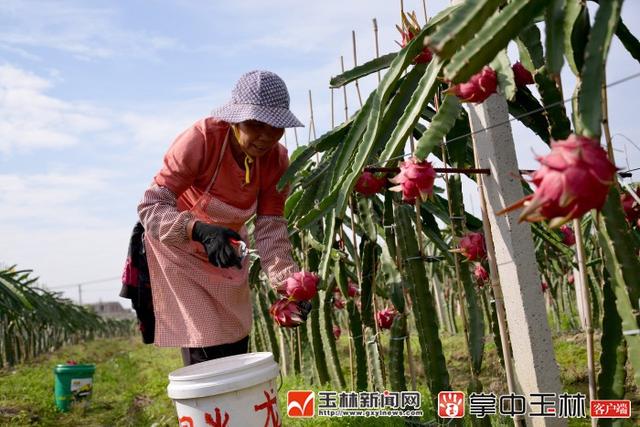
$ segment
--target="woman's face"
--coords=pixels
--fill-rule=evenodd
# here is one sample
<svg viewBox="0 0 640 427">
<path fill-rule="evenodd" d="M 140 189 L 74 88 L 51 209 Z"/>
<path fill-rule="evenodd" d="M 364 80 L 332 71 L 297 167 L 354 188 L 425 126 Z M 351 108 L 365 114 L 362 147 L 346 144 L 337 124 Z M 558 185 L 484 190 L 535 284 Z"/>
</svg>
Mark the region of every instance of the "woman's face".
<svg viewBox="0 0 640 427">
<path fill-rule="evenodd" d="M 243 151 L 251 157 L 260 157 L 267 153 L 280 139 L 284 133 L 284 129 L 280 128 L 276 128 L 268 124 L 253 120 L 249 120 L 240 123 L 236 125 L 238 130 L 239 138 L 238 142 Z"/>
</svg>

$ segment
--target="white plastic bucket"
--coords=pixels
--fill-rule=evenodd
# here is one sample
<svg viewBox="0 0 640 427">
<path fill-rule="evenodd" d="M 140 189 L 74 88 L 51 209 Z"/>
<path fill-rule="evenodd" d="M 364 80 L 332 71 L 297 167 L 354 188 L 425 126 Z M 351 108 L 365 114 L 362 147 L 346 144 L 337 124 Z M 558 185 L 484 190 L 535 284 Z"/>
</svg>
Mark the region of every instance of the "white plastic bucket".
<svg viewBox="0 0 640 427">
<path fill-rule="evenodd" d="M 168 396 L 175 402 L 180 427 L 218 426 L 223 427 L 281 426 L 282 422 L 278 407 L 276 379 L 279 373 L 279 367 L 270 352 L 256 352 L 220 358 L 177 369 L 169 374 Z"/>
</svg>

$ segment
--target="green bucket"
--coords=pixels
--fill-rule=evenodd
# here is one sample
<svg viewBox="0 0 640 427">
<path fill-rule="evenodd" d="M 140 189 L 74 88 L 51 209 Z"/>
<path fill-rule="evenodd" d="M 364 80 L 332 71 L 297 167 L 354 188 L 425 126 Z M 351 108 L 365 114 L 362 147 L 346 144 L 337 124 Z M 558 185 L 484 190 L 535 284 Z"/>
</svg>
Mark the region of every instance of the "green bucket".
<svg viewBox="0 0 640 427">
<path fill-rule="evenodd" d="M 93 383 L 93 375 L 96 368 L 94 364 L 59 364 L 54 368 L 55 384 L 55 402 L 57 407 L 63 412 L 67 412 L 70 408 L 71 404 L 77 402 L 85 405 L 92 393 Z"/>
</svg>

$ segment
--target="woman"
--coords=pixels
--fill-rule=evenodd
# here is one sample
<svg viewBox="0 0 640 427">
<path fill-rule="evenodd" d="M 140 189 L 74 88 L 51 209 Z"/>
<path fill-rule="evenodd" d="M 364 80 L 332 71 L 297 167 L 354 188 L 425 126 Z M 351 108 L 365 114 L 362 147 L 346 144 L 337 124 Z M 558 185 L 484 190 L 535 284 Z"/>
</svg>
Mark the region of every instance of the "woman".
<svg viewBox="0 0 640 427">
<path fill-rule="evenodd" d="M 181 347 L 184 366 L 215 358 L 247 352 L 248 338 L 252 323 L 252 307 L 248 282 L 248 259 L 238 253 L 241 245 L 248 241 L 246 221 L 256 214 L 254 237 L 262 268 L 267 274 L 272 286 L 276 286 L 299 269 L 292 257 L 286 222 L 283 212 L 287 191 L 277 192 L 276 185 L 288 165 L 287 149 L 278 143 L 286 128 L 303 126 L 289 109 L 289 95 L 285 83 L 276 74 L 265 71 L 253 71 L 243 75 L 233 89 L 231 101 L 213 112 L 211 116 L 198 121 L 178 136 L 164 157 L 164 164 L 145 193 L 138 207 L 140 219 L 146 231 L 144 239 L 151 280 L 155 318 L 155 342 L 158 346 Z M 310 308 L 307 304 L 301 305 L 304 319 Z"/>
</svg>

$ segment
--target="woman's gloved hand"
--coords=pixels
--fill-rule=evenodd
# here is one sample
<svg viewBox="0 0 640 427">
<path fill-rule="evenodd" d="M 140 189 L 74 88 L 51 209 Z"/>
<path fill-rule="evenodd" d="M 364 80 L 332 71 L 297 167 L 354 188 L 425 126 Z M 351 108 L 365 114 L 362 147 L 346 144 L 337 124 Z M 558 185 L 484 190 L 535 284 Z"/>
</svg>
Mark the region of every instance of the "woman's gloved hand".
<svg viewBox="0 0 640 427">
<path fill-rule="evenodd" d="M 193 225 L 192 240 L 202 243 L 206 252 L 210 263 L 216 267 L 227 268 L 235 265 L 238 269 L 242 268 L 241 257 L 239 257 L 231 242 L 232 239 L 240 241 L 242 240 L 241 236 L 236 232 L 230 229 L 198 221 Z"/>
<path fill-rule="evenodd" d="M 308 315 L 312 309 L 312 305 L 310 301 L 294 301 L 287 298 L 282 298 L 271 305 L 269 310 L 270 314 L 274 320 L 279 326 L 292 328 L 298 326 L 307 320 Z"/>
<path fill-rule="evenodd" d="M 306 321 L 308 316 L 312 309 L 312 303 L 309 301 L 300 301 L 296 303 L 300 311 L 300 316 L 304 322 L 305 321 Z"/>
</svg>

